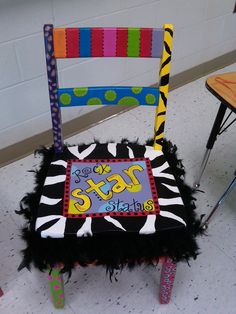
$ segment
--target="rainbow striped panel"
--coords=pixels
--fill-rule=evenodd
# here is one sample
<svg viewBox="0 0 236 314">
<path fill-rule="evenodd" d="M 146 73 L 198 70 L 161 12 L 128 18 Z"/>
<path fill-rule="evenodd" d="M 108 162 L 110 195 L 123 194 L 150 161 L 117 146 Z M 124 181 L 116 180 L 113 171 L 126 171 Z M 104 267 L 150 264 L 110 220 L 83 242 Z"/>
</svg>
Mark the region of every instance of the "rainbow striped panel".
<svg viewBox="0 0 236 314">
<path fill-rule="evenodd" d="M 134 105 L 153 106 L 157 106 L 158 102 L 159 94 L 159 89 L 151 87 L 122 87 L 108 86 L 106 87 L 89 87 L 67 88 L 62 88 L 58 89 L 58 103 L 60 107 L 82 106 L 91 105 Z"/>
<path fill-rule="evenodd" d="M 54 54 L 56 58 L 67 58 L 90 57 L 134 57 L 157 58 L 161 58 L 163 45 L 163 29 L 159 28 L 54 28 L 53 33 Z"/>
</svg>

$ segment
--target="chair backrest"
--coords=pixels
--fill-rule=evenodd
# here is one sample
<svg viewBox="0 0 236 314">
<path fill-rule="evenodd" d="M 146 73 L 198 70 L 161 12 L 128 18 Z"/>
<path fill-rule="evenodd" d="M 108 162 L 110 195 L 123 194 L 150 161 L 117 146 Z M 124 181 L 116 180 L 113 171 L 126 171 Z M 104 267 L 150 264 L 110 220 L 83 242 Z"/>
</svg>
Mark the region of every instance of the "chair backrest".
<svg viewBox="0 0 236 314">
<path fill-rule="evenodd" d="M 132 105 L 157 106 L 154 127 L 154 149 L 162 150 L 162 146 L 168 91 L 173 32 L 173 26 L 170 24 L 164 24 L 163 28 L 53 28 L 53 25 L 48 24 L 44 26 L 45 49 L 47 69 L 49 93 L 52 122 L 54 146 L 56 152 L 59 153 L 63 151 L 63 144 L 61 122 L 61 107 L 92 105 Z M 58 84 L 57 69 L 57 58 L 81 58 L 85 57 L 125 57 L 148 58 L 160 58 L 159 87 L 123 86 L 87 87 L 59 88 Z"/>
</svg>

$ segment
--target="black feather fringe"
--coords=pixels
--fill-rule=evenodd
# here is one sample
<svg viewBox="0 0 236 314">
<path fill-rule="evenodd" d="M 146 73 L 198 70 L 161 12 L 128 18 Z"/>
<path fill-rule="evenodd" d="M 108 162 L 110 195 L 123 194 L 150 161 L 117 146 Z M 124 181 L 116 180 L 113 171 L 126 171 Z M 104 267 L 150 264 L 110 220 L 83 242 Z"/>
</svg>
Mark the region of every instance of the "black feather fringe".
<svg viewBox="0 0 236 314">
<path fill-rule="evenodd" d="M 196 258 L 199 252 L 198 246 L 196 242 L 196 236 L 203 231 L 200 229 L 201 219 L 196 219 L 194 199 L 194 190 L 184 183 L 184 178 L 185 172 L 182 161 L 177 158 L 177 147 L 170 142 L 165 140 L 163 144 L 163 152 L 172 170 L 185 205 L 187 220 L 187 227 L 182 229 L 163 231 L 149 235 L 140 235 L 127 233 L 123 235 L 111 234 L 108 236 L 105 234 L 95 235 L 91 237 L 79 238 L 68 236 L 62 239 L 42 238 L 35 231 L 35 223 L 37 215 L 37 210 L 42 192 L 44 181 L 47 174 L 50 163 L 54 155 L 54 148 L 42 148 L 35 153 L 42 155 L 42 160 L 39 170 L 35 171 L 35 187 L 33 192 L 26 195 L 22 200 L 20 204 L 20 210 L 16 213 L 24 215 L 26 220 L 26 224 L 22 231 L 22 237 L 26 243 L 26 248 L 22 251 L 23 255 L 23 259 L 18 269 L 20 270 L 25 267 L 30 268 L 32 264 L 41 271 L 51 268 L 61 262 L 64 266 L 61 272 L 68 272 L 69 276 L 72 270 L 76 265 L 85 266 L 92 264 L 105 266 L 111 277 L 117 269 L 121 269 L 126 266 L 130 268 L 143 263 L 150 264 L 157 264 L 160 256 L 168 256 L 177 261 L 184 260 L 188 262 L 190 258 Z M 152 145 L 153 141 L 149 141 L 146 145 Z M 128 140 L 123 140 L 122 143 L 128 144 Z M 132 143 L 133 146 L 139 143 Z"/>
</svg>

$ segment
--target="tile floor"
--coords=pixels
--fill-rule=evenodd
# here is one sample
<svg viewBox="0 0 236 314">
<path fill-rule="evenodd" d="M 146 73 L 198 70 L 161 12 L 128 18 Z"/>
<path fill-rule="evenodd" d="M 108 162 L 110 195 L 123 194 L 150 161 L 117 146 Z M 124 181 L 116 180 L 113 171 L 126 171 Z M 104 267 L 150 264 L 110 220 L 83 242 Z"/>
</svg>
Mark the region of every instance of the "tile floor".
<svg viewBox="0 0 236 314">
<path fill-rule="evenodd" d="M 39 161 L 31 155 L 25 158 L 0 169 L 0 197 L 1 201 L 0 222 L 0 285 L 4 291 L 4 296 L 0 298 L 0 313 L 6 314 L 37 313 L 76 313 L 80 314 L 137 313 L 186 313 L 231 314 L 236 313 L 236 195 L 235 191 L 228 197 L 212 221 L 208 230 L 208 236 L 199 238 L 201 253 L 196 261 L 192 261 L 190 267 L 184 263 L 180 263 L 178 268 L 171 302 L 167 305 L 160 305 L 158 299 L 159 278 L 160 272 L 153 268 L 141 267 L 131 272 L 124 270 L 119 277 L 118 282 L 111 283 L 102 268 L 77 269 L 70 280 L 65 286 L 66 298 L 66 305 L 64 310 L 55 310 L 51 303 L 45 274 L 35 271 L 29 272 L 25 270 L 20 272 L 15 271 L 21 260 L 19 252 L 25 245 L 19 237 L 19 230 L 23 223 L 23 219 L 13 212 L 18 208 L 18 203 L 24 193 L 31 190 L 33 181 L 32 173 L 26 171 L 34 168 Z M 183 158 L 187 171 L 187 181 L 192 185 L 200 163 L 209 131 L 218 108 L 218 102 L 204 87 L 205 77 L 170 92 L 166 130 L 166 136 L 179 146 L 179 155 Z M 203 178 L 201 188 L 206 193 L 198 193 L 197 198 L 198 213 L 202 214 L 209 211 L 228 183 L 232 180 L 236 157 L 235 145 L 236 139 L 236 129 L 234 125 L 218 139 Z M 140 131 L 139 140 L 143 142 L 152 135 L 153 108 L 140 107 L 98 125 L 83 133 L 67 140 L 71 143 L 90 142 L 95 137 L 105 141 L 111 139 L 118 140 L 123 137 L 128 137 L 132 140 L 138 138 L 137 132 Z M 217 72 L 236 71 L 236 63 L 228 67 Z"/>
</svg>

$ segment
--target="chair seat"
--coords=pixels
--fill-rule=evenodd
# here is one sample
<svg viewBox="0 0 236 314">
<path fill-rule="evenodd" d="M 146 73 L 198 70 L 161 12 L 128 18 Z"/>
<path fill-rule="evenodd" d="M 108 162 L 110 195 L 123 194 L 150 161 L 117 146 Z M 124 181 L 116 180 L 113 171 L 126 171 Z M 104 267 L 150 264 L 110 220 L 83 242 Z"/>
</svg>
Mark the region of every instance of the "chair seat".
<svg viewBox="0 0 236 314">
<path fill-rule="evenodd" d="M 161 230 L 185 228 L 186 224 L 185 208 L 173 175 L 163 153 L 153 149 L 153 147 L 134 144 L 122 144 L 110 143 L 104 144 L 94 143 L 89 145 L 65 147 L 63 153 L 55 155 L 49 167 L 44 184 L 36 221 L 35 229 L 42 238 L 62 238 L 66 235 L 71 235 L 75 237 L 82 237 L 110 233 L 118 235 L 128 233 L 144 235 L 153 234 Z"/>
</svg>

